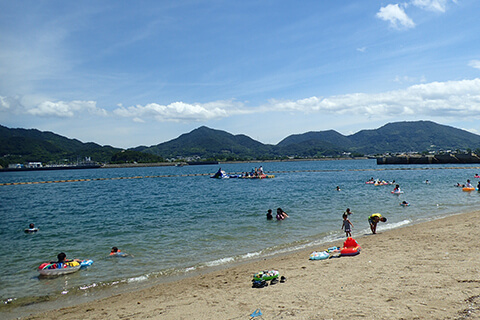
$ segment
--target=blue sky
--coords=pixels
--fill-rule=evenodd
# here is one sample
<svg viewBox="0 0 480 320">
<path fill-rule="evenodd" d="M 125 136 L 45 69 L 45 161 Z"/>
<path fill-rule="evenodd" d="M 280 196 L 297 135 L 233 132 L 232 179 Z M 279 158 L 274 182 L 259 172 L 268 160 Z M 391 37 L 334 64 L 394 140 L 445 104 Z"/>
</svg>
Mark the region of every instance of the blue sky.
<svg viewBox="0 0 480 320">
<path fill-rule="evenodd" d="M 480 134 L 480 0 L 410 0 L 402 2 L 363 0 L 249 1 L 52 1 L 18 1 L 0 0 L 0 124 L 12 128 L 34 128 L 89 142 L 125 148 L 166 142 L 203 125 L 235 134 L 245 134 L 263 143 L 276 144 L 288 135 L 333 129 L 347 136 L 363 129 L 375 129 L 389 122 L 421 120 L 429 120 L 467 130 Z"/>
</svg>

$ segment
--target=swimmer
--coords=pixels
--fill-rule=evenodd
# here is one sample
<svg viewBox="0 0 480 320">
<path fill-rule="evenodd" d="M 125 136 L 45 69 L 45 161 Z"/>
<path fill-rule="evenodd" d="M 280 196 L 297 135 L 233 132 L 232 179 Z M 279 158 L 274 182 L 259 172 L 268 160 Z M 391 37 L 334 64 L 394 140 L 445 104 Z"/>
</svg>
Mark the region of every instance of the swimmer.
<svg viewBox="0 0 480 320">
<path fill-rule="evenodd" d="M 283 220 L 287 218 L 288 217 L 289 217 L 287 213 L 282 210 L 281 208 L 277 208 L 277 212 L 276 217 L 277 220 Z"/>
<path fill-rule="evenodd" d="M 30 223 L 29 226 L 29 228 L 27 229 L 25 229 L 25 233 L 33 233 L 38 231 L 40 229 L 36 228 L 35 229 L 34 223 Z"/>
<path fill-rule="evenodd" d="M 468 179 L 466 184 L 465 187 L 468 188 L 474 188 L 469 179 Z"/>
<path fill-rule="evenodd" d="M 121 252 L 121 250 L 116 247 L 112 247 L 112 249 L 110 253 L 110 256 L 125 257 L 130 255 L 123 252 Z"/>
<path fill-rule="evenodd" d="M 266 213 L 267 220 L 271 220 L 273 219 L 272 210 L 273 209 L 268 209 L 267 214 Z"/>
</svg>

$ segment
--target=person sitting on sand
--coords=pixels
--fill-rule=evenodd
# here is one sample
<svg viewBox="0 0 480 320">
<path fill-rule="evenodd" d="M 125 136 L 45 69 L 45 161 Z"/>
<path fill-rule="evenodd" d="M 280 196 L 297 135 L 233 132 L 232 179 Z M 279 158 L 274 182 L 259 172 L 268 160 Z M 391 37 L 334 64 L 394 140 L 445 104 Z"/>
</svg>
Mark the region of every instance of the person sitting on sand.
<svg viewBox="0 0 480 320">
<path fill-rule="evenodd" d="M 271 220 L 273 219 L 272 210 L 273 209 L 268 209 L 267 214 L 266 213 L 267 220 Z"/>
<path fill-rule="evenodd" d="M 343 221 L 342 228 L 345 232 L 346 233 L 346 237 L 351 237 L 351 228 L 353 228 L 354 227 L 350 220 L 349 221 L 348 216 L 345 212 L 343 215 Z"/>
<path fill-rule="evenodd" d="M 388 218 L 382 217 L 382 215 L 378 213 L 376 213 L 369 216 L 368 221 L 370 225 L 371 230 L 373 234 L 376 234 L 376 228 L 379 221 L 386 222 Z"/>
<path fill-rule="evenodd" d="M 281 208 L 277 208 L 277 212 L 276 217 L 277 220 L 283 220 L 287 218 L 288 217 L 289 217 L 287 213 L 282 210 Z"/>
</svg>

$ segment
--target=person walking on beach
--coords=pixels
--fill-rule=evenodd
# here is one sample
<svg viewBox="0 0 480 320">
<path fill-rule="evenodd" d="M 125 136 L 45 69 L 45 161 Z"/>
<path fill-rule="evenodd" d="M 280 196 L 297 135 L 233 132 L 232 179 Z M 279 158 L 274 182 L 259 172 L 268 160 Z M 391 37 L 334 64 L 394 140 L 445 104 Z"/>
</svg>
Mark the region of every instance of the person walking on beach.
<svg viewBox="0 0 480 320">
<path fill-rule="evenodd" d="M 351 228 L 353 228 L 354 227 L 350 220 L 349 221 L 347 213 L 344 213 L 343 216 L 343 220 L 342 229 L 345 231 L 346 235 L 347 238 L 352 236 L 351 233 Z"/>
<path fill-rule="evenodd" d="M 370 225 L 371 230 L 373 234 L 376 234 L 376 228 L 379 221 L 386 222 L 387 220 L 387 218 L 383 217 L 382 216 L 380 213 L 376 213 L 369 216 L 368 221 Z"/>
</svg>

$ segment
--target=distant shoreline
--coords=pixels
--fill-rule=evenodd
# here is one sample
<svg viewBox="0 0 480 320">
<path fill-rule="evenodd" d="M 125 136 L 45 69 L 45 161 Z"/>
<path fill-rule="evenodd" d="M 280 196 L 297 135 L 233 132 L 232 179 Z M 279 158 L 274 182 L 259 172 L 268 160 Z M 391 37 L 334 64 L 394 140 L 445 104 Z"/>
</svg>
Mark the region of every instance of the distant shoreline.
<svg viewBox="0 0 480 320">
<path fill-rule="evenodd" d="M 324 158 L 318 159 L 314 158 L 302 159 L 293 159 L 271 160 L 260 160 L 238 161 L 218 161 L 218 165 L 225 164 L 250 163 L 259 163 L 282 162 L 289 162 L 312 161 L 319 161 L 342 160 L 363 160 L 370 159 L 367 157 L 358 157 L 354 158 L 346 157 L 340 158 Z M 171 166 L 175 166 L 179 165 L 184 166 L 189 166 L 188 162 L 162 162 L 160 163 L 136 163 L 114 164 L 108 164 L 102 165 L 101 169 L 118 168 L 127 168 L 150 167 Z M 207 165 L 216 165 L 208 163 Z"/>
</svg>

